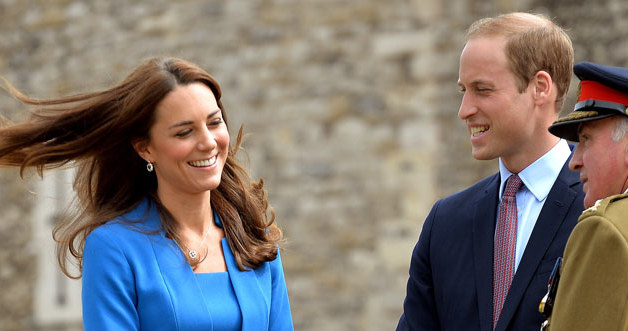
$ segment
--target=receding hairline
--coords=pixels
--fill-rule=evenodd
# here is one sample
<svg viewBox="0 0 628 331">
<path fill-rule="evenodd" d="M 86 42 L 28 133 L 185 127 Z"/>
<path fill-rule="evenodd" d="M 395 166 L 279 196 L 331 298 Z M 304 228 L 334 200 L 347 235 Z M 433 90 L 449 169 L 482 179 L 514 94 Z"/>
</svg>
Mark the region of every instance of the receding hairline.
<svg viewBox="0 0 628 331">
<path fill-rule="evenodd" d="M 541 14 L 537 14 L 520 12 L 514 12 L 512 13 L 504 14 L 494 17 L 480 19 L 474 22 L 468 29 L 465 37 L 466 41 L 476 38 L 485 37 L 508 37 L 527 30 L 537 28 L 552 27 L 557 26 L 549 18 Z"/>
</svg>

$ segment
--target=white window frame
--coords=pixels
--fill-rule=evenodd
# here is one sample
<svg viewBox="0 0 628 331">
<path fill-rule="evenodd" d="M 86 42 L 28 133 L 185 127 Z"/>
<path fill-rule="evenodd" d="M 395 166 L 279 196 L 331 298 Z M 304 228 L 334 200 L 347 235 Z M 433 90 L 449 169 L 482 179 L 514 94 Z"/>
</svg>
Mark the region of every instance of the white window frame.
<svg viewBox="0 0 628 331">
<path fill-rule="evenodd" d="M 73 197 L 72 181 L 74 176 L 74 169 L 65 169 L 46 172 L 43 179 L 35 184 L 35 202 L 32 215 L 33 233 L 33 247 L 37 253 L 37 272 L 34 295 L 34 315 L 35 323 L 40 327 L 64 325 L 80 325 L 82 321 L 81 298 L 81 281 L 68 278 L 61 271 L 56 259 L 56 244 L 52 237 L 52 229 L 57 218 L 65 212 Z"/>
</svg>

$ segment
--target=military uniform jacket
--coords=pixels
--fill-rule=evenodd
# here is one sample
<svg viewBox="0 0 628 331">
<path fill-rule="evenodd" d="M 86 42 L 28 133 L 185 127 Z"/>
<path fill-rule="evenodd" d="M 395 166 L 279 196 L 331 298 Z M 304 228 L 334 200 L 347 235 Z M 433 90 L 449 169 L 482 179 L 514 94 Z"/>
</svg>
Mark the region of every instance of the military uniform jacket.
<svg viewBox="0 0 628 331">
<path fill-rule="evenodd" d="M 569 239 L 565 250 L 562 273 L 550 325 L 550 331 L 563 331 L 596 330 L 605 331 L 628 330 L 628 193 L 609 197 L 599 201 L 581 215 Z"/>
</svg>

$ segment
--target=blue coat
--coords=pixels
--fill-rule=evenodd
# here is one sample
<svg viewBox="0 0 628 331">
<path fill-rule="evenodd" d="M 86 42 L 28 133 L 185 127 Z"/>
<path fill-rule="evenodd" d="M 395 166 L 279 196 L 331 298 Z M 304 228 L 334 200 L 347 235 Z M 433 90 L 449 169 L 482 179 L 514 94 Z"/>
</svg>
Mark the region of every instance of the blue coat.
<svg viewBox="0 0 628 331">
<path fill-rule="evenodd" d="M 439 330 L 492 331 L 493 246 L 500 180 L 499 174 L 495 174 L 458 193 L 437 202 L 426 219 L 417 244 L 412 255 L 406 298 L 403 305 L 404 311 L 396 330 L 434 331 Z M 538 311 L 538 306 L 547 289 L 548 278 L 557 257 L 562 256 L 568 238 L 583 208 L 583 193 L 578 174 L 569 170 L 567 160 L 550 191 L 538 217 L 513 280 L 495 329 L 499 331 L 519 331 L 539 330 L 544 319 Z"/>
<path fill-rule="evenodd" d="M 88 235 L 84 248 L 82 293 L 84 330 L 212 330 L 212 318 L 194 273 L 176 244 L 165 236 L 165 232 L 161 229 L 159 217 L 155 205 L 143 202 L 132 211 L 99 227 Z M 280 255 L 273 261 L 267 262 L 254 270 L 239 271 L 233 255 L 224 237 L 222 244 L 229 276 L 242 313 L 242 330 L 293 330 L 291 314 Z"/>
</svg>

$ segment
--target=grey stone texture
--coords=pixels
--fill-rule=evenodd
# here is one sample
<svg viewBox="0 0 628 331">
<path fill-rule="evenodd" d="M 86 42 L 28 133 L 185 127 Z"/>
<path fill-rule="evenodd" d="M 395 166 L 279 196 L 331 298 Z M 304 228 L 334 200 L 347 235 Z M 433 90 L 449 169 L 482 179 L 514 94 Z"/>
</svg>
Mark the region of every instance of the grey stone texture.
<svg viewBox="0 0 628 331">
<path fill-rule="evenodd" d="M 296 330 L 393 330 L 401 313 L 410 256 L 424 219 L 435 200 L 459 190 L 496 170 L 496 161 L 473 161 L 464 124 L 456 117 L 460 99 L 457 84 L 458 60 L 467 26 L 480 17 L 517 10 L 545 13 L 567 29 L 574 42 L 577 62 L 586 60 L 621 66 L 628 66 L 628 2 L 621 0 L 580 1 L 574 0 L 228 0 L 131 1 L 125 0 L 0 0 L 0 74 L 21 90 L 35 97 L 57 96 L 103 88 L 118 82 L 145 58 L 163 54 L 182 57 L 200 65 L 217 78 L 223 89 L 223 99 L 232 134 L 243 124 L 247 135 L 245 145 L 253 178 L 263 177 L 279 222 L 287 238 L 283 259 Z M 64 326 L 38 326 L 32 315 L 36 252 L 30 248 L 29 212 L 38 201 L 25 183 L 14 169 L 0 171 L 0 330 L 64 330 Z M 3 92 L 0 96 L 0 114 L 15 119 L 23 118 L 26 110 Z M 576 79 L 565 109 L 573 107 Z"/>
</svg>

